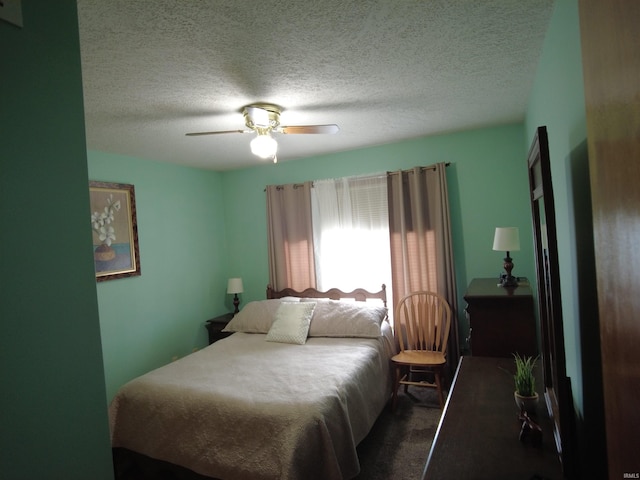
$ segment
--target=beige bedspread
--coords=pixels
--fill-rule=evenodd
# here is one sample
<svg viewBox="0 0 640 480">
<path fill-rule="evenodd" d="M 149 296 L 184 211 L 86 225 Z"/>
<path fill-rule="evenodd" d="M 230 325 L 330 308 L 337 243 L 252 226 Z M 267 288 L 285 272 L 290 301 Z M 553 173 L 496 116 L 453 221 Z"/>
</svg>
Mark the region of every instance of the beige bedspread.
<svg viewBox="0 0 640 480">
<path fill-rule="evenodd" d="M 110 405 L 112 446 L 125 448 L 186 467 L 205 475 L 226 480 L 291 479 L 349 479 L 359 472 L 356 445 L 366 436 L 388 399 L 391 387 L 388 353 L 383 339 L 347 338 L 309 338 L 305 346 L 267 342 L 262 334 L 237 333 L 202 350 L 131 381 L 122 387 Z"/>
</svg>

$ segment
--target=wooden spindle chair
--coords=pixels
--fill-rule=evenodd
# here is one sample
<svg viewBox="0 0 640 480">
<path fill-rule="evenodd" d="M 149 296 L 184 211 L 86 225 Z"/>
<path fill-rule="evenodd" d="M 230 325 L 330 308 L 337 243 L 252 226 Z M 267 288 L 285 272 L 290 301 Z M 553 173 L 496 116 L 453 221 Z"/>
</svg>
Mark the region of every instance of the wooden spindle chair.
<svg viewBox="0 0 640 480">
<path fill-rule="evenodd" d="M 395 376 L 392 403 L 392 410 L 395 411 L 399 386 L 404 384 L 406 393 L 408 386 L 414 386 L 436 388 L 439 396 L 440 408 L 444 408 L 444 398 L 442 386 L 442 372 L 446 362 L 446 352 L 451 321 L 451 310 L 447 301 L 437 293 L 422 291 L 408 294 L 399 301 L 395 309 L 394 320 L 395 336 L 401 352 L 391 358 L 395 366 Z M 435 381 L 414 381 L 413 375 L 426 373 L 432 373 Z"/>
</svg>

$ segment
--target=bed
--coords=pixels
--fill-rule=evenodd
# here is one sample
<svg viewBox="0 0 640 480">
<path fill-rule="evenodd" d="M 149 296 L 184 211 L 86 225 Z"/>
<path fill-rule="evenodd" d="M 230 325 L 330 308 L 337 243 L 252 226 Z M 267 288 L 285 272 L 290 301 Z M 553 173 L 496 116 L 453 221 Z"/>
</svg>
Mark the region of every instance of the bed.
<svg viewBox="0 0 640 480">
<path fill-rule="evenodd" d="M 278 479 L 347 479 L 355 477 L 360 470 L 356 447 L 366 436 L 389 399 L 392 388 L 390 357 L 394 354 L 393 338 L 386 314 L 386 292 L 383 284 L 381 291 L 372 293 L 360 288 L 348 293 L 335 289 L 325 292 L 309 289 L 302 292 L 267 289 L 267 299 L 248 303 L 225 328 L 234 334 L 201 350 L 128 382 L 117 392 L 109 407 L 112 448 L 121 455 L 125 452 L 184 468 L 206 478 L 241 480 Z M 125 468 L 116 461 L 116 478 L 127 478 L 117 470 Z"/>
</svg>

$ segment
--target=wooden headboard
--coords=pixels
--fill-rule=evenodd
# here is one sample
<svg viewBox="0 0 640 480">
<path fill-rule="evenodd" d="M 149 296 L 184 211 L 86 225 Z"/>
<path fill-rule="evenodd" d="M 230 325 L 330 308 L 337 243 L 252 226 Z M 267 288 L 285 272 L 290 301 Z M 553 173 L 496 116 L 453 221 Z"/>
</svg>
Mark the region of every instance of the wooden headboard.
<svg viewBox="0 0 640 480">
<path fill-rule="evenodd" d="M 314 298 L 328 298 L 333 300 L 350 299 L 354 299 L 357 301 L 366 301 L 370 299 L 381 299 L 385 307 L 387 307 L 386 285 L 382 284 L 381 290 L 377 292 L 370 292 L 362 288 L 358 288 L 350 292 L 345 292 L 337 288 L 333 288 L 323 292 L 313 288 L 308 288 L 300 292 L 289 288 L 278 291 L 274 290 L 271 285 L 267 285 L 266 295 L 267 299 L 275 299 L 288 296 Z"/>
</svg>

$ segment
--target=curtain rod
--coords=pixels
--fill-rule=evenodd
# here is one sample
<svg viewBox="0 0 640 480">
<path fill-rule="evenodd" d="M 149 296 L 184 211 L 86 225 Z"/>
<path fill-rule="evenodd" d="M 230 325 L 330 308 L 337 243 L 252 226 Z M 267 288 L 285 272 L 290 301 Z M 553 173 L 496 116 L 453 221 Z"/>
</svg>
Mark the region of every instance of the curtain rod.
<svg viewBox="0 0 640 480">
<path fill-rule="evenodd" d="M 395 174 L 412 172 L 414 170 L 412 169 L 406 169 L 408 170 L 392 171 L 386 173 L 388 174 Z M 422 171 L 423 170 L 434 170 L 436 169 L 436 165 L 433 165 L 429 166 L 424 166 L 420 167 Z M 444 164 L 446 168 L 452 164 L 449 161 Z"/>
<path fill-rule="evenodd" d="M 386 172 L 386 174 L 382 175 L 370 175 L 372 176 L 363 175 L 360 177 L 365 178 L 381 178 L 385 177 L 389 175 L 395 175 L 395 174 L 411 172 L 413 170 L 411 169 L 407 170 L 403 170 L 390 172 Z M 436 170 L 435 164 L 430 166 L 422 166 L 420 170 Z M 292 188 L 299 188 L 305 185 L 302 183 L 294 183 Z M 284 185 L 277 185 L 275 189 L 280 190 L 284 188 Z M 446 168 L 451 165 L 450 161 L 444 164 Z M 262 191 L 266 192 L 266 188 Z M 313 188 L 313 181 L 312 186 Z"/>
</svg>

